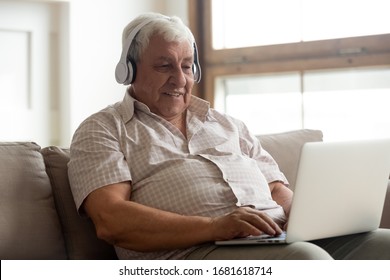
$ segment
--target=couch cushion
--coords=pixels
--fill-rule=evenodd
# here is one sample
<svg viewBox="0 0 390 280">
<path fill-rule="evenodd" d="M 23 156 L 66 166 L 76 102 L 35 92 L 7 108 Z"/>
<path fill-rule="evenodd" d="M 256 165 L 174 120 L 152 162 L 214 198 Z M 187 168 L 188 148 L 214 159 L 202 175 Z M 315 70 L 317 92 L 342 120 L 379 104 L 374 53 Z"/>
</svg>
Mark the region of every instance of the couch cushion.
<svg viewBox="0 0 390 280">
<path fill-rule="evenodd" d="M 68 255 L 70 259 L 112 259 L 116 258 L 115 250 L 112 246 L 103 241 L 98 239 L 96 235 L 94 226 L 91 220 L 78 215 L 69 184 L 67 169 L 67 164 L 69 160 L 69 149 L 65 149 L 53 146 L 45 148 L 41 151 L 46 165 L 47 171 L 52 184 L 55 201 L 63 228 Z"/>
<path fill-rule="evenodd" d="M 0 146 L 0 253 L 0 259 L 66 259 L 66 252 L 60 225 L 53 198 L 49 179 L 46 173 L 44 163 L 39 146 L 33 143 L 6 143 L 2 142 Z"/>
<path fill-rule="evenodd" d="M 294 189 L 296 180 L 297 173 L 301 150 L 304 143 L 309 142 L 315 142 L 323 140 L 323 135 L 322 131 L 318 130 L 302 129 L 303 130 L 298 130 L 280 133 L 275 134 L 263 135 L 258 136 L 262 145 L 262 147 L 272 155 L 278 164 L 280 169 L 285 175 L 289 181 L 291 189 Z"/>
</svg>

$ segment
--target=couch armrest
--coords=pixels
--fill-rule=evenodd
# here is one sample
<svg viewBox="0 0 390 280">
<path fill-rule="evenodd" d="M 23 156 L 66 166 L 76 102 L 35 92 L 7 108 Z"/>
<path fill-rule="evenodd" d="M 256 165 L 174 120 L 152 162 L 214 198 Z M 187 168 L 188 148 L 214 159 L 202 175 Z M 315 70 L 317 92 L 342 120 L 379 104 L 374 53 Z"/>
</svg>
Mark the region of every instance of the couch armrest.
<svg viewBox="0 0 390 280">
<path fill-rule="evenodd" d="M 381 228 L 390 228 L 390 180 L 389 180 L 384 206 L 382 214 L 382 217 L 380 225 Z"/>
<path fill-rule="evenodd" d="M 68 255 L 69 259 L 118 259 L 113 246 L 97 238 L 94 226 L 91 220 L 78 215 L 69 183 L 67 171 L 67 164 L 69 160 L 69 149 L 52 146 L 40 150 L 45 160 L 46 170 L 51 182 L 54 199 L 63 231 Z"/>
</svg>

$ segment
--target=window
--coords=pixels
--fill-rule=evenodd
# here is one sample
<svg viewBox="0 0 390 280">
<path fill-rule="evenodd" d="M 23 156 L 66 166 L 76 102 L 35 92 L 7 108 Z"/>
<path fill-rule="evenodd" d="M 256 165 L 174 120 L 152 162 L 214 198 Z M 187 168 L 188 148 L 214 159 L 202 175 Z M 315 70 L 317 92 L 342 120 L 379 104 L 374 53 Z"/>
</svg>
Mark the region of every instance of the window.
<svg viewBox="0 0 390 280">
<path fill-rule="evenodd" d="M 383 0 L 329 0 L 325 1 L 319 0 L 240 0 L 238 5 L 237 0 L 212 0 L 212 41 L 214 49 L 233 48 L 290 43 L 299 42 L 371 35 L 390 33 L 390 26 L 388 22 L 388 11 L 390 7 L 389 1 Z"/>
<path fill-rule="evenodd" d="M 295 129 L 306 128 L 320 129 L 324 131 L 325 140 L 333 140 L 390 137 L 390 116 L 385 104 L 390 102 L 390 26 L 387 22 L 386 12 L 390 7 L 390 2 L 383 0 L 340 0 L 276 0 L 272 1 L 258 0 L 202 0 L 191 4 L 193 22 L 200 52 L 203 72 L 203 79 L 199 89 L 200 96 L 211 102 L 212 106 L 245 121 L 255 134 L 272 133 Z"/>
<path fill-rule="evenodd" d="M 259 134 L 263 131 L 272 132 L 290 130 L 302 127 L 302 102 L 300 86 L 300 77 L 299 73 L 284 73 L 282 74 L 269 74 L 241 77 L 230 77 L 218 78 L 217 88 L 221 89 L 216 96 L 215 108 L 225 112 L 244 121 L 254 133 Z"/>
<path fill-rule="evenodd" d="M 368 68 L 341 70 L 335 69 L 276 74 L 264 74 L 255 76 L 219 78 L 216 86 L 221 89 L 217 92 L 215 105 L 216 109 L 223 111 L 244 121 L 254 134 L 270 133 L 305 128 L 320 128 L 324 133 L 324 140 L 336 140 L 359 139 L 390 137 L 390 114 L 388 106 L 390 99 L 390 67 L 382 67 L 380 68 Z"/>
</svg>

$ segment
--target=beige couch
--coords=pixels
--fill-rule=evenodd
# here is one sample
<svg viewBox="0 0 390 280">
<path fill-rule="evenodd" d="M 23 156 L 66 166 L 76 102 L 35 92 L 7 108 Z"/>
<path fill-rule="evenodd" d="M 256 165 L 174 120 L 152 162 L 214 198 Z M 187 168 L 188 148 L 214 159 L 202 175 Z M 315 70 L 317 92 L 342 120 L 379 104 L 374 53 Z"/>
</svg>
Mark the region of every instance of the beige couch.
<svg viewBox="0 0 390 280">
<path fill-rule="evenodd" d="M 67 163 L 69 159 L 69 150 L 56 147 L 50 147 L 42 148 L 34 143 L 26 143 L 15 142 L 11 143 L 0 143 L 0 259 L 115 259 L 116 255 L 113 247 L 96 238 L 93 225 L 89 219 L 82 218 L 77 214 L 70 189 L 67 174 Z M 260 136 L 263 147 L 272 154 L 289 180 L 293 189 L 302 144 L 309 141 L 322 141 L 322 132 L 317 130 L 299 130 L 279 134 Z M 389 186 L 381 226 L 390 228 L 390 201 Z"/>
</svg>

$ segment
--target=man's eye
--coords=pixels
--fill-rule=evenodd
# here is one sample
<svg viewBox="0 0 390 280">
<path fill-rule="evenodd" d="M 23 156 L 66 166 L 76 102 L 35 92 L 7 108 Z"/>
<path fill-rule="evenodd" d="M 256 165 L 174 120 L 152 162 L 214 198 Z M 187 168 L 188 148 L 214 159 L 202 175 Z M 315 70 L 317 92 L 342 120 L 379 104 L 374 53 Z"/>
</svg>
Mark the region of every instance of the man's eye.
<svg viewBox="0 0 390 280">
<path fill-rule="evenodd" d="M 188 71 L 192 71 L 192 65 L 183 65 L 182 67 L 183 71 L 188 72 Z"/>
<path fill-rule="evenodd" d="M 158 64 L 160 65 L 156 65 L 155 68 L 157 70 L 163 72 L 168 71 L 170 68 L 170 64 Z"/>
</svg>

